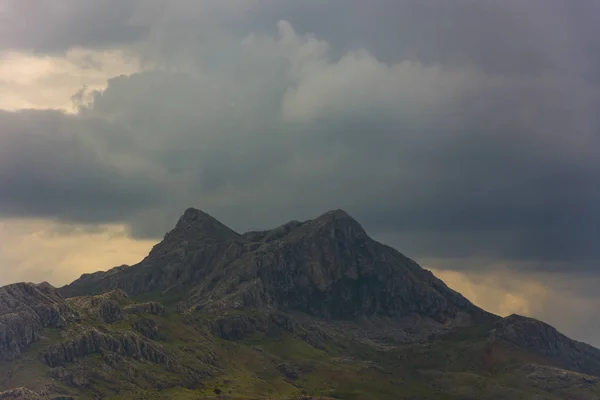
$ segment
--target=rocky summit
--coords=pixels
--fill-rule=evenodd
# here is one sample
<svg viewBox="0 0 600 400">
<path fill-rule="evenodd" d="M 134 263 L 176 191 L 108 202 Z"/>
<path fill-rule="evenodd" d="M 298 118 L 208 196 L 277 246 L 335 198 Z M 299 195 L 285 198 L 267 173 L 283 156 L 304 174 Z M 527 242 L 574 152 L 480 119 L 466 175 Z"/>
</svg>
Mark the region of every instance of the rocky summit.
<svg viewBox="0 0 600 400">
<path fill-rule="evenodd" d="M 48 284 L 21 283 L 0 288 L 0 399 L 218 399 L 600 399 L 600 350 L 570 339 L 543 322 L 517 315 L 502 318 L 480 309 L 403 254 L 370 238 L 361 225 L 343 210 L 333 210 L 307 222 L 292 221 L 271 230 L 239 234 L 206 213 L 193 208 L 187 209 L 169 233 L 138 264 L 87 274 L 58 290 Z"/>
</svg>

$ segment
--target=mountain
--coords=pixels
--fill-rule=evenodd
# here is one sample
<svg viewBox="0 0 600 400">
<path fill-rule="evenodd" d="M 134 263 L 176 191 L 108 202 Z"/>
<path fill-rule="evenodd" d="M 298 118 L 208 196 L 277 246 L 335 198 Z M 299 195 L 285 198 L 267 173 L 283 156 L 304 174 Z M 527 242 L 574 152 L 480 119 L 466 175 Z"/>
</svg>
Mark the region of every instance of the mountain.
<svg viewBox="0 0 600 400">
<path fill-rule="evenodd" d="M 401 253 L 370 238 L 360 224 L 345 212 L 337 209 L 305 222 L 292 221 L 274 229 L 239 234 L 202 211 L 190 208 L 140 263 L 85 275 L 65 287 L 56 289 L 48 284 L 21 283 L 0 288 L 0 399 L 176 398 L 289 399 L 600 399 L 600 350 L 570 339 L 543 322 L 520 316 L 499 317 L 480 309 Z"/>
<path fill-rule="evenodd" d="M 344 211 L 334 210 L 305 223 L 291 222 L 273 230 L 239 235 L 200 210 L 188 209 L 174 227 L 141 263 L 128 268 L 112 270 L 94 277 L 85 276 L 60 290 L 66 296 L 105 292 L 109 290 L 120 289 L 131 295 L 182 293 L 181 288 L 185 286 L 185 296 L 180 304 L 187 311 L 251 308 L 264 309 L 294 310 L 325 318 L 346 319 L 366 315 L 401 317 L 417 313 L 442 323 L 457 320 L 461 317 L 478 319 L 490 317 L 411 260 L 396 251 L 369 238 L 361 226 Z"/>
<path fill-rule="evenodd" d="M 34 342 L 38 340 L 45 327 L 59 329 L 65 327 L 69 321 L 76 321 L 78 318 L 77 314 L 49 284 L 45 283 L 39 285 L 27 284 L 18 284 L 0 287 L 0 360 L 9 361 L 20 357 L 23 350 Z"/>
</svg>

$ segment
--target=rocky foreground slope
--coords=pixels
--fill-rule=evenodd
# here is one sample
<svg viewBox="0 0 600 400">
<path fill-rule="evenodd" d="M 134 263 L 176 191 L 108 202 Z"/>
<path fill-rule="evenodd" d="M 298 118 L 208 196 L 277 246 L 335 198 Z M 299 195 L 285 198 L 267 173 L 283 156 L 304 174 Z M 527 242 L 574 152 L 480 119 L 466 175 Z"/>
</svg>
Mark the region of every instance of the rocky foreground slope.
<svg viewBox="0 0 600 400">
<path fill-rule="evenodd" d="M 181 398 L 285 399 L 290 398 L 393 399 L 600 399 L 600 350 L 572 340 L 540 321 L 518 316 L 502 318 L 481 310 L 404 255 L 371 239 L 357 221 L 338 209 L 306 222 L 293 221 L 272 230 L 239 234 L 197 209 L 188 209 L 164 239 L 138 264 L 86 275 L 63 288 L 23 283 L 0 288 L 0 399 Z"/>
</svg>

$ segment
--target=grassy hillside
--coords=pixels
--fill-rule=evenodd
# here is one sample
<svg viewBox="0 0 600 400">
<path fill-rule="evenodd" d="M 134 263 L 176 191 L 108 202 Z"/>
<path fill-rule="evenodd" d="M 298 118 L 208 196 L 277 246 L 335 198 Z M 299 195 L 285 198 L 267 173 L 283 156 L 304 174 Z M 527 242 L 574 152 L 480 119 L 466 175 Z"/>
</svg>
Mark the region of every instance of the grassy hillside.
<svg viewBox="0 0 600 400">
<path fill-rule="evenodd" d="M 46 329 L 42 337 L 27 350 L 19 360 L 0 364 L 0 390 L 25 386 L 37 392 L 82 398 L 137 399 L 291 399 L 312 398 L 353 400 L 358 399 L 392 400 L 403 399 L 598 399 L 600 387 L 597 383 L 579 384 L 565 381 L 563 387 L 547 390 L 533 383 L 521 369 L 531 364 L 552 365 L 548 360 L 525 352 L 508 343 L 491 338 L 488 325 L 458 329 L 429 342 L 390 346 L 384 349 L 355 341 L 347 337 L 328 337 L 325 333 L 318 341 L 308 338 L 303 327 L 283 327 L 268 323 L 256 327 L 257 321 L 268 321 L 268 316 L 258 311 L 234 311 L 229 315 L 247 323 L 245 334 L 232 341 L 215 335 L 215 322 L 224 316 L 205 314 L 181 315 L 172 310 L 164 315 L 138 313 L 128 314 L 112 324 L 88 316 L 66 330 Z M 156 344 L 167 357 L 165 362 L 154 362 L 138 358 L 124 356 L 106 349 L 98 349 L 53 368 L 42 363 L 42 354 L 51 346 L 71 340 L 79 325 L 89 325 L 106 335 L 140 334 L 139 326 L 151 326 L 153 339 L 146 340 Z M 86 316 L 86 310 L 80 309 L 82 315 Z"/>
</svg>

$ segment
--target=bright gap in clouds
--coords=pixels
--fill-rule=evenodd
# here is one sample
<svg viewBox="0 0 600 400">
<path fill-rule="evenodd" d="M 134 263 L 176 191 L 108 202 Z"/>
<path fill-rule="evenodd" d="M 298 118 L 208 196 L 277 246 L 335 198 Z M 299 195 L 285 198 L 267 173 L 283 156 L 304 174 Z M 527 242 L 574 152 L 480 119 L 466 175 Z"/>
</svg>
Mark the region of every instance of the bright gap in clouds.
<svg viewBox="0 0 600 400">
<path fill-rule="evenodd" d="M 121 75 L 129 75 L 141 70 L 140 62 L 134 57 L 122 50 L 92 50 L 78 48 L 67 51 L 65 55 L 38 55 L 26 52 L 14 51 L 0 53 L 0 109 L 12 111 L 22 109 L 58 109 L 68 112 L 76 112 L 79 99 L 86 103 L 85 94 L 94 91 L 101 91 L 106 88 L 108 79 Z M 84 94 L 83 98 L 77 94 Z"/>
<path fill-rule="evenodd" d="M 124 264 L 133 264 L 139 262 L 150 250 L 155 241 L 134 240 L 127 236 L 126 227 L 119 224 L 107 224 L 95 226 L 61 224 L 47 220 L 20 219 L 0 221 L 0 264 L 1 268 L 0 286 L 16 282 L 36 282 L 47 281 L 56 286 L 61 286 L 74 280 L 84 273 L 106 270 L 112 267 Z"/>
</svg>

